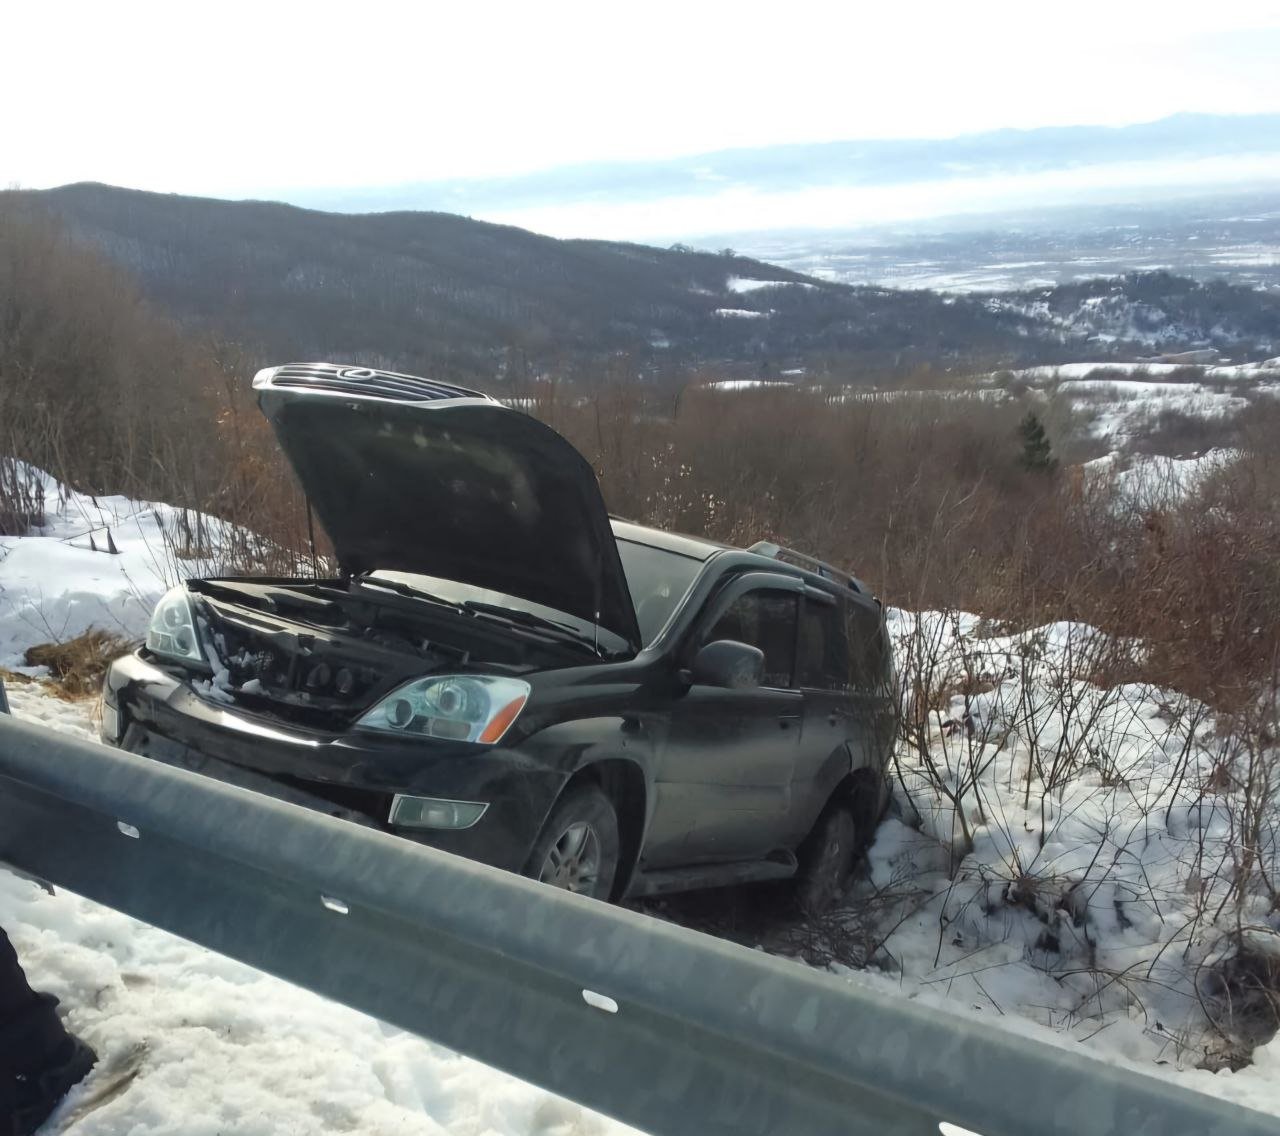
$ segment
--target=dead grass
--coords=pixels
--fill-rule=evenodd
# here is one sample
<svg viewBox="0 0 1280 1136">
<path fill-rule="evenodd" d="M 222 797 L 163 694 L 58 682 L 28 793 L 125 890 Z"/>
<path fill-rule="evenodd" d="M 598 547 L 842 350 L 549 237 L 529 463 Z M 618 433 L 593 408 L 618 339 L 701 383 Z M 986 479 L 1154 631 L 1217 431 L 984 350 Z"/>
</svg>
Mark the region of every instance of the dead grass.
<svg viewBox="0 0 1280 1136">
<path fill-rule="evenodd" d="M 48 667 L 51 688 L 59 695 L 73 700 L 96 694 L 101 686 L 102 679 L 110 662 L 132 649 L 136 644 L 110 631 L 94 629 L 64 643 L 47 643 L 34 646 L 26 651 L 24 659 L 26 665 Z"/>
</svg>

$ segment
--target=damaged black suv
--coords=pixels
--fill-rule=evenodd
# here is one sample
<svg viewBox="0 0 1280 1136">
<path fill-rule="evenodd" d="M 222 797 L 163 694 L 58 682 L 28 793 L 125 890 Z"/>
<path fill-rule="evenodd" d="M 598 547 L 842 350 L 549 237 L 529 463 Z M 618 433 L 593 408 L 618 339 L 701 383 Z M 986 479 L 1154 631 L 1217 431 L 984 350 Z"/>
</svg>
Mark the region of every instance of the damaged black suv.
<svg viewBox="0 0 1280 1136">
<path fill-rule="evenodd" d="M 881 606 L 856 579 L 770 544 L 742 550 L 610 519 L 590 465 L 565 439 L 535 419 L 481 394 L 435 381 L 368 369 L 309 363 L 265 369 L 253 379 L 258 398 L 334 547 L 339 573 L 332 579 L 225 578 L 192 580 L 160 601 L 142 649 L 113 663 L 103 688 L 103 740 L 129 750 L 599 898 L 612 899 L 754 880 L 795 878 L 802 903 L 820 907 L 838 893 L 887 802 L 885 768 L 896 724 L 891 661 Z"/>
</svg>

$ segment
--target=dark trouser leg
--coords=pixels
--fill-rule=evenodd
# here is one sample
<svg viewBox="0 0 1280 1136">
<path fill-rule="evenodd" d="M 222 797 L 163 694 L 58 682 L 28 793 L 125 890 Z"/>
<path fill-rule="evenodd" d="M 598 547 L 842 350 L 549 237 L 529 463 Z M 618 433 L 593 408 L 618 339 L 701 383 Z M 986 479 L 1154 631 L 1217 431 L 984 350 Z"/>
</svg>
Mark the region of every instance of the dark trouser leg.
<svg viewBox="0 0 1280 1136">
<path fill-rule="evenodd" d="M 11 1077 L 41 1069 L 68 1039 L 56 1012 L 57 1000 L 50 995 L 33 993 L 7 936 L 0 928 L 0 1077 Z"/>
</svg>

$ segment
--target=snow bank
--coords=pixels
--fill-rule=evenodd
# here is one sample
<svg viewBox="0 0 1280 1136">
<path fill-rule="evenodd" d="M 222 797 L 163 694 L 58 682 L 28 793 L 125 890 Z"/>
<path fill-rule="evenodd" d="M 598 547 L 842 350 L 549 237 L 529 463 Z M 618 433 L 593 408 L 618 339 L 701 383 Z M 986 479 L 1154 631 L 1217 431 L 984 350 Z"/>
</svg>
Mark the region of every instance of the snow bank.
<svg viewBox="0 0 1280 1136">
<path fill-rule="evenodd" d="M 743 319 L 767 319 L 770 313 L 752 310 L 742 309 L 737 309 L 717 308 L 714 313 L 717 316 L 722 318 Z"/>
<path fill-rule="evenodd" d="M 1202 380 L 1219 381 L 1253 381 L 1280 378 L 1280 357 L 1258 362 L 1232 365 L 1200 365 L 1180 363 L 1120 362 L 1115 361 L 1079 362 L 1055 365 L 1042 365 L 1016 370 L 1013 374 L 1029 382 L 1042 382 L 1048 380 L 1078 380 L 1087 379 L 1099 372 L 1103 372 L 1098 381 L 1108 381 L 1106 374 L 1127 376 L 1129 381 L 1146 384 L 1175 373 L 1198 372 Z"/>
<path fill-rule="evenodd" d="M 1229 467 L 1242 456 L 1239 450 L 1222 448 L 1210 450 L 1199 456 L 1182 459 L 1156 455 L 1139 455 L 1125 456 L 1117 451 L 1084 464 L 1083 468 L 1086 480 L 1093 483 L 1112 483 L 1115 491 L 1114 508 L 1119 515 L 1132 510 L 1143 512 L 1174 507 L 1197 489 L 1211 475 Z"/>
<path fill-rule="evenodd" d="M 93 497 L 67 489 L 46 474 L 31 470 L 43 496 L 45 524 L 22 537 L 0 537 L 0 667 L 21 667 L 25 650 L 38 642 L 65 641 L 95 627 L 140 640 L 157 599 L 170 587 L 186 578 L 208 574 L 216 567 L 216 550 L 224 546 L 236 529 L 224 522 L 170 506 L 118 496 Z M 204 551 L 193 553 L 196 543 Z"/>
<path fill-rule="evenodd" d="M 793 387 L 793 383 L 773 380 L 751 380 L 739 379 L 737 380 L 721 380 L 707 384 L 707 389 L 722 391 L 730 391 L 753 390 L 765 388 L 788 388 Z"/>
<path fill-rule="evenodd" d="M 934 990 L 1003 1022 L 1011 1015 L 1032 1020 L 1107 1057 L 1173 1071 L 1206 1089 L 1280 1113 L 1280 1039 L 1262 1047 L 1248 1070 L 1211 1076 L 1194 1066 L 1224 1059 L 1242 1039 L 1221 1037 L 1207 1015 L 1213 970 L 1232 949 L 1228 935 L 1241 926 L 1253 929 L 1245 938 L 1257 950 L 1280 951 L 1280 913 L 1273 910 L 1266 883 L 1280 867 L 1280 796 L 1273 784 L 1256 838 L 1254 871 L 1242 877 L 1241 834 L 1246 799 L 1234 770 L 1245 756 L 1244 743 L 1199 702 L 1149 685 L 1098 682 L 1107 672 L 1122 674 L 1141 662 L 1141 645 L 1112 639 L 1082 624 L 1059 624 L 1003 636 L 971 615 L 891 612 L 890 626 L 906 688 L 904 714 L 919 725 L 919 747 L 902 746 L 896 758 L 908 816 L 919 817 L 920 831 L 886 824 L 872 849 L 870 889 L 902 895 L 882 916 L 881 961 L 905 988 Z"/>
<path fill-rule="evenodd" d="M 1222 391 L 1202 382 L 1172 383 L 1137 377 L 1141 372 L 1131 366 L 1126 371 L 1130 378 L 1090 377 L 1102 368 L 1092 365 L 1067 365 L 1059 368 L 1034 368 L 1017 373 L 1040 381 L 1041 385 L 1033 391 L 1034 396 L 1046 400 L 1053 395 L 1068 402 L 1072 410 L 1087 420 L 1088 435 L 1123 449 L 1132 441 L 1155 433 L 1162 415 L 1175 414 L 1207 420 L 1221 420 L 1245 411 L 1252 404 L 1246 395 L 1267 391 L 1266 385 L 1240 386 Z"/>
<path fill-rule="evenodd" d="M 813 288 L 814 285 L 806 282 L 785 280 L 763 280 L 730 276 L 726 282 L 726 290 L 740 294 L 752 292 L 764 288 L 795 287 L 804 288 Z"/>
</svg>

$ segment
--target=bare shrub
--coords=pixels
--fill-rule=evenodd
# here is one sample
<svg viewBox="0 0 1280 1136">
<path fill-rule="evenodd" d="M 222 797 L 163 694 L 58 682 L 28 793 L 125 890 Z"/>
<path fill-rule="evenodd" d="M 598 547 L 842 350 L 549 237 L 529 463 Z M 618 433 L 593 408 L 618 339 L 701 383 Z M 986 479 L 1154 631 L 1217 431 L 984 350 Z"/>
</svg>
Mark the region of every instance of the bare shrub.
<svg viewBox="0 0 1280 1136">
<path fill-rule="evenodd" d="M 43 470 L 64 484 L 90 494 L 122 493 L 236 521 L 240 547 L 216 550 L 228 567 L 282 573 L 308 571 L 312 562 L 305 505 L 256 408 L 247 381 L 257 362 L 241 348 L 193 336 L 152 311 L 125 272 L 70 237 L 59 224 L 36 209 L 7 198 L 0 217 L 0 532 L 23 532 L 40 522 L 41 493 L 34 470 Z M 195 519 L 174 539 L 185 553 L 206 561 L 213 550 Z"/>
<path fill-rule="evenodd" d="M 11 535 L 20 535 L 44 523 L 44 492 L 38 473 L 35 469 L 11 456 L 0 454 L 0 536 Z"/>
</svg>

